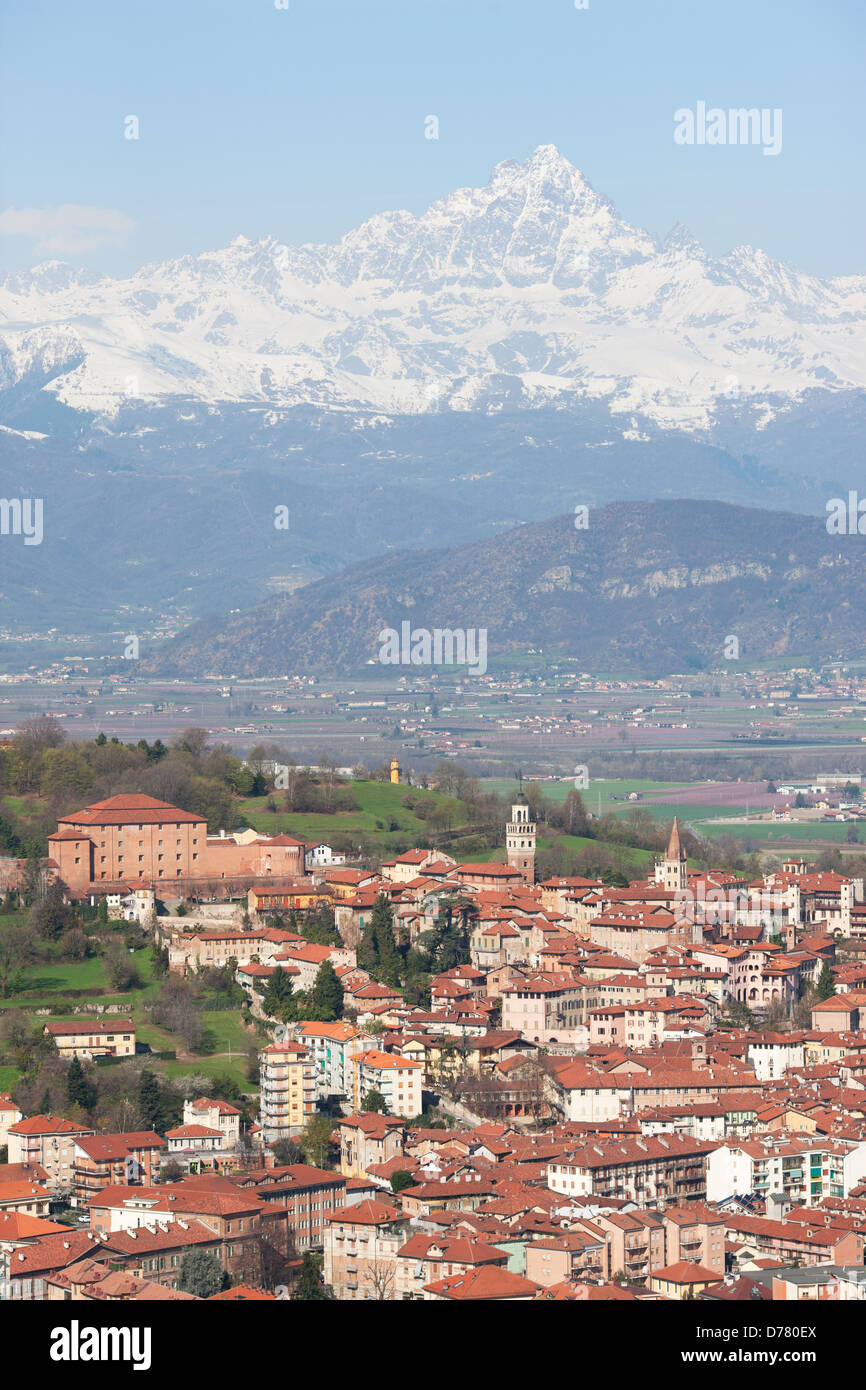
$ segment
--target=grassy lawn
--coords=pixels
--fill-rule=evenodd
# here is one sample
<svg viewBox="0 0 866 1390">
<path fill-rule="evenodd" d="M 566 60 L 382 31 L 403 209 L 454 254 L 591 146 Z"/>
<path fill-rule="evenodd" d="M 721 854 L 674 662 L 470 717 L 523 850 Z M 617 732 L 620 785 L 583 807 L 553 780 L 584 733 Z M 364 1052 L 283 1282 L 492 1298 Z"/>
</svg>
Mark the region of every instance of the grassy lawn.
<svg viewBox="0 0 866 1390">
<path fill-rule="evenodd" d="M 62 993 L 71 990 L 98 988 L 106 988 L 108 984 L 106 977 L 104 961 L 100 958 L 92 958 L 80 962 L 64 963 L 51 962 L 26 968 L 22 973 L 26 982 L 24 987 L 27 991 L 54 992 Z"/>
<path fill-rule="evenodd" d="M 15 1085 L 19 1078 L 20 1072 L 16 1066 L 12 1065 L 0 1065 L 0 1091 L 8 1091 Z"/>
<path fill-rule="evenodd" d="M 134 1011 L 136 1023 L 136 1037 L 138 1042 L 148 1044 L 154 1052 L 177 1050 L 178 1044 L 177 1038 L 165 1029 L 149 1021 L 142 1021 L 139 1011 Z"/>
<path fill-rule="evenodd" d="M 566 835 L 548 836 L 541 834 L 537 840 L 537 849 L 542 850 L 549 850 L 559 845 L 575 853 L 588 848 L 603 847 L 607 842 L 579 836 Z M 642 876 L 653 863 L 656 855 L 653 851 L 625 846 L 616 846 L 636 872 Z M 479 862 L 502 863 L 506 862 L 506 853 L 504 849 L 478 851 L 459 856 L 461 862 Z"/>
<path fill-rule="evenodd" d="M 203 1047 L 206 1053 L 219 1053 L 229 1051 L 246 1053 L 255 1036 L 244 1029 L 238 1012 L 234 1010 L 209 1010 L 202 1013 L 202 1020 L 204 1028 Z"/>
<path fill-rule="evenodd" d="M 615 847 L 626 857 L 637 873 L 643 875 L 653 864 L 655 860 L 655 852 L 634 847 L 622 846 Z M 546 842 L 540 841 L 543 847 L 552 847 L 554 843 L 558 843 L 570 850 L 577 851 L 594 847 L 604 847 L 607 842 L 594 840 L 585 837 L 562 835 L 555 841 Z"/>
<path fill-rule="evenodd" d="M 155 1064 L 157 1070 L 173 1080 L 188 1074 L 200 1074 L 208 1076 L 228 1076 L 234 1079 L 242 1091 L 249 1093 L 258 1092 L 258 1083 L 250 1081 L 247 1076 L 247 1061 L 245 1057 L 230 1059 L 226 1057 L 204 1058 L 186 1062 L 159 1062 Z"/>
<path fill-rule="evenodd" d="M 267 811 L 267 798 L 248 798 L 240 804 L 246 823 L 252 828 L 265 833 L 289 833 L 304 838 L 325 840 L 337 833 L 346 834 L 359 833 L 387 850 L 395 840 L 410 838 L 419 844 L 427 844 L 435 829 L 403 803 L 407 795 L 432 807 L 447 807 L 451 813 L 451 829 L 465 823 L 465 810 L 457 800 L 437 792 L 408 787 L 402 784 L 371 782 L 355 782 L 351 784 L 351 793 L 358 804 L 356 810 L 328 813 L 294 813 L 281 810 Z M 388 829 L 393 820 L 396 829 Z"/>
<path fill-rule="evenodd" d="M 23 970 L 24 990 L 19 994 L 0 999 L 0 1009 L 12 1007 L 51 1007 L 57 996 L 80 990 L 98 990 L 98 995 L 91 996 L 103 1004 L 119 1004 L 134 1012 L 136 1005 L 141 1001 L 151 998 L 158 988 L 159 980 L 153 976 L 153 950 L 149 947 L 135 952 L 135 959 L 144 987 L 124 993 L 114 992 L 107 977 L 104 957 L 95 957 L 77 962 L 45 962 L 27 967 Z"/>
</svg>

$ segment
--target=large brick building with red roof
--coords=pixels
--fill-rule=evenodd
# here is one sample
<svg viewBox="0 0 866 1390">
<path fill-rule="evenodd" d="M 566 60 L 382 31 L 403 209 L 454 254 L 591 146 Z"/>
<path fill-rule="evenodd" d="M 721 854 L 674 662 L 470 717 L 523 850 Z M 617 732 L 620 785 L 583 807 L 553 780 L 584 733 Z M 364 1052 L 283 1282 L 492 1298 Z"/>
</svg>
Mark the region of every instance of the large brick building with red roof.
<svg viewBox="0 0 866 1390">
<path fill-rule="evenodd" d="M 304 875 L 305 842 L 288 835 L 265 837 L 249 831 L 238 835 L 208 835 L 206 820 L 199 815 L 144 794 L 119 794 L 66 815 L 58 821 L 57 831 L 48 838 L 49 852 L 61 878 L 73 894 L 127 891 L 137 886 L 148 886 L 158 892 L 162 884 L 183 889 L 192 881 L 250 880 L 269 876 L 291 878 Z"/>
<path fill-rule="evenodd" d="M 207 822 L 199 816 L 147 795 L 121 794 L 69 814 L 58 821 L 58 831 L 48 838 L 49 853 L 57 865 L 62 879 L 72 892 L 87 890 L 91 885 L 175 880 L 195 875 L 204 865 L 207 836 Z"/>
</svg>

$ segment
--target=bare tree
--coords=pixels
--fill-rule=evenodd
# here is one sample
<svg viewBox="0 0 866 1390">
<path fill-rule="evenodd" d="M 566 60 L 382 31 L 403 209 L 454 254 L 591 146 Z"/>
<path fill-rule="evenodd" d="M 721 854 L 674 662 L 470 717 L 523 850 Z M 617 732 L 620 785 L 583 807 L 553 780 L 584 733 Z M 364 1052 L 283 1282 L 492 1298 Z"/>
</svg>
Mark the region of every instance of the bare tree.
<svg viewBox="0 0 866 1390">
<path fill-rule="evenodd" d="M 242 1252 L 236 1259 L 234 1272 L 239 1281 L 257 1288 L 271 1290 L 288 1281 L 291 1263 L 299 1257 L 292 1230 L 285 1219 L 279 1225 L 269 1220 L 267 1231 L 259 1230 L 244 1241 Z"/>
<path fill-rule="evenodd" d="M 61 723 L 52 714 L 26 720 L 16 729 L 16 740 L 19 749 L 22 753 L 39 752 L 58 747 L 66 740 L 66 734 Z"/>
<path fill-rule="evenodd" d="M 392 1301 L 394 1297 L 395 1283 L 395 1266 L 393 1262 L 387 1262 L 377 1258 L 369 1263 L 364 1273 L 364 1280 L 370 1289 L 372 1301 Z"/>
</svg>

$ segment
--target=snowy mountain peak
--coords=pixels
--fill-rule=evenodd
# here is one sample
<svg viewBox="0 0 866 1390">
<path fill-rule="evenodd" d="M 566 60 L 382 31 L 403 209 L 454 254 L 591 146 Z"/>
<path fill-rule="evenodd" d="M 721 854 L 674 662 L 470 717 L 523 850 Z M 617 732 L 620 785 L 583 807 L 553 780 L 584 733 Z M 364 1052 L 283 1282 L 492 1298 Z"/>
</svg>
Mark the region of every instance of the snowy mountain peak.
<svg viewBox="0 0 866 1390">
<path fill-rule="evenodd" d="M 43 293 L 53 293 L 75 286 L 96 284 L 101 277 L 96 273 L 63 261 L 53 259 L 41 263 L 29 270 L 16 274 L 11 274 L 0 281 L 0 286 L 14 294 Z"/>
<path fill-rule="evenodd" d="M 665 252 L 695 257 L 704 257 L 703 248 L 688 228 L 678 220 L 661 242 L 661 248 Z"/>
<path fill-rule="evenodd" d="M 396 413 L 569 405 L 587 397 L 602 400 L 633 432 L 638 414 L 671 428 L 707 430 L 736 377 L 738 401 L 800 397 L 806 390 L 866 389 L 866 277 L 820 281 L 747 246 L 714 261 L 680 222 L 661 242 L 626 221 L 554 145 L 540 145 L 524 161 L 504 160 L 483 186 L 459 188 L 418 214 L 403 210 L 378 213 L 331 245 L 285 246 L 275 235 L 254 240 L 240 234 L 226 247 L 143 268 L 123 281 L 104 278 L 52 261 L 0 284 L 0 392 L 27 387 L 109 420 L 134 408 L 187 400 Z"/>
<path fill-rule="evenodd" d="M 579 170 L 553 145 L 543 145 L 536 148 L 525 161 L 507 160 L 496 165 L 487 188 L 497 191 L 504 186 L 521 186 L 530 194 L 541 194 L 561 199 L 572 198 L 575 202 L 592 201 L 607 203 L 595 191 Z"/>
</svg>

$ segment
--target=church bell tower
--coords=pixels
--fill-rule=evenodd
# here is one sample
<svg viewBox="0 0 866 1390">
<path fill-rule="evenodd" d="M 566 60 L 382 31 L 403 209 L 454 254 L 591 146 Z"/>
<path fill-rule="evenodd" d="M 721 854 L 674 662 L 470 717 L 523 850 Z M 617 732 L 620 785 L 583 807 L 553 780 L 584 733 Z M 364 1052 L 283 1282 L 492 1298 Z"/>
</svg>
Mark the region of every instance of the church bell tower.
<svg viewBox="0 0 866 1390">
<path fill-rule="evenodd" d="M 518 869 L 526 883 L 533 884 L 535 877 L 536 823 L 531 817 L 531 809 L 521 790 L 512 808 L 512 815 L 506 829 L 506 840 L 507 862 L 509 866 Z"/>
<path fill-rule="evenodd" d="M 687 886 L 687 853 L 680 840 L 678 821 L 676 816 L 673 821 L 668 847 L 662 863 L 663 879 L 664 888 L 674 892 L 684 890 Z"/>
</svg>

